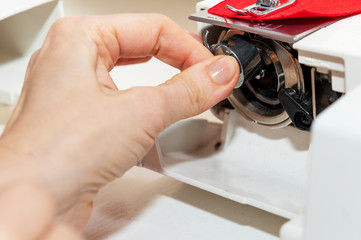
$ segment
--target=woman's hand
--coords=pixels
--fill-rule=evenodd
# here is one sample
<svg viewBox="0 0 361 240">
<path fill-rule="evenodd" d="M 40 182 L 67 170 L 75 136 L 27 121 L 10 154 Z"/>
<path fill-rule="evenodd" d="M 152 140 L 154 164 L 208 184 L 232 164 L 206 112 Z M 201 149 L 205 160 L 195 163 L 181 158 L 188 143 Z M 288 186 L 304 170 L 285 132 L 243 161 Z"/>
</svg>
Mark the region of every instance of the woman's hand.
<svg viewBox="0 0 361 240">
<path fill-rule="evenodd" d="M 42 187 L 32 183 L 24 183 L 18 182 L 9 185 L 0 192 L 0 239 L 9 240 L 79 240 L 83 238 L 70 227 L 64 224 L 54 221 L 56 211 L 55 208 L 56 205 L 54 200 L 47 190 L 43 189 Z"/>
<path fill-rule="evenodd" d="M 141 160 L 153 144 L 155 137 L 169 125 L 179 120 L 196 115 L 208 109 L 228 95 L 236 84 L 239 74 L 238 64 L 232 57 L 213 57 L 205 47 L 169 19 L 158 14 L 129 14 L 123 15 L 65 18 L 56 22 L 52 27 L 42 47 L 33 55 L 29 64 L 21 97 L 0 141 L 0 172 L 2 186 L 19 179 L 35 181 L 48 189 L 57 201 L 61 213 L 66 213 L 67 219 L 72 219 L 75 225 L 81 225 L 90 213 L 92 199 L 101 186 L 118 177 Z M 109 74 L 110 70 L 117 65 L 132 64 L 147 61 L 153 56 L 172 66 L 179 68 L 182 72 L 160 86 L 152 87 L 133 88 L 125 91 L 118 91 Z"/>
</svg>

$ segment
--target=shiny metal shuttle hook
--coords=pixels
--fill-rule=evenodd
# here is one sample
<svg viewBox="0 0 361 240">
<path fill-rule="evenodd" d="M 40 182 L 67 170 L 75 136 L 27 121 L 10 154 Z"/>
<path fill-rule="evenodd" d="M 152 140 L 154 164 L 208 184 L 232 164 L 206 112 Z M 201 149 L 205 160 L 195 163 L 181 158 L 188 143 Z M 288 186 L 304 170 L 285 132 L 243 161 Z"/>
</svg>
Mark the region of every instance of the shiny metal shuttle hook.
<svg viewBox="0 0 361 240">
<path fill-rule="evenodd" d="M 204 46 L 206 46 L 208 49 L 209 50 L 211 51 L 211 49 L 208 42 L 209 32 L 208 30 L 204 31 L 202 33 L 202 39 Z"/>
</svg>

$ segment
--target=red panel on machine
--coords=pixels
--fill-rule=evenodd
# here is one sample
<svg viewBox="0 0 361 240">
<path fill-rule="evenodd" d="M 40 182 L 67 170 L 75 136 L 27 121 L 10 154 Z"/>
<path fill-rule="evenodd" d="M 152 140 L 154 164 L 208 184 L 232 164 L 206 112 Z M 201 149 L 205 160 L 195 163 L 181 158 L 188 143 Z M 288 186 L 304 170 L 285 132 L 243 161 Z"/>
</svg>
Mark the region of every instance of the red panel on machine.
<svg viewBox="0 0 361 240">
<path fill-rule="evenodd" d="M 275 20 L 278 19 L 306 18 L 325 17 L 337 17 L 349 15 L 359 13 L 361 12 L 361 0 L 297 0 L 293 3 L 285 7 L 281 8 L 277 10 L 261 16 L 255 16 L 251 14 L 241 15 L 243 14 L 238 14 L 228 9 L 226 6 L 227 5 L 231 6 L 237 9 L 243 9 L 251 5 L 255 4 L 256 0 L 225 0 L 216 5 L 208 10 L 209 13 L 225 17 L 243 19 Z M 287 0 L 283 0 L 281 4 L 288 1 Z"/>
</svg>

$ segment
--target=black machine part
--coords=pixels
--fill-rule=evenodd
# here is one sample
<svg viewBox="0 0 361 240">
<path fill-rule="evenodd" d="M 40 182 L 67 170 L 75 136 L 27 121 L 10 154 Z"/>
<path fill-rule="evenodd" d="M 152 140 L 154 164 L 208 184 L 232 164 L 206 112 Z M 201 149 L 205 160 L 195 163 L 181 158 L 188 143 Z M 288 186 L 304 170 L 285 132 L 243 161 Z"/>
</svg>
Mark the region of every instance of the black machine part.
<svg viewBox="0 0 361 240">
<path fill-rule="evenodd" d="M 213 24 L 205 27 L 202 33 L 204 45 L 215 55 L 226 55 L 233 56 L 239 63 L 241 70 L 241 76 L 236 87 L 228 98 L 215 105 L 212 109 L 213 114 L 223 121 L 223 113 L 225 108 L 233 108 L 248 120 L 263 126 L 275 129 L 285 127 L 292 123 L 298 129 L 307 131 L 311 129 L 312 122 L 317 115 L 344 94 L 332 91 L 332 75 L 328 73 L 318 72 L 317 69 L 302 65 L 298 61 L 298 52 L 292 46 L 293 42 L 278 38 L 273 33 L 269 36 L 263 32 L 255 32 L 254 25 L 242 29 L 238 24 L 234 28 L 226 24 Z"/>
<path fill-rule="evenodd" d="M 233 35 L 231 37 L 221 41 L 216 44 L 214 44 L 210 47 L 210 51 L 215 55 L 228 55 L 234 57 L 237 61 L 240 67 L 240 75 L 239 80 L 235 88 L 237 88 L 241 86 L 245 83 L 252 79 L 259 74 L 262 68 L 261 57 L 259 51 L 256 46 L 242 38 L 240 35 Z"/>
<path fill-rule="evenodd" d="M 316 74 L 316 88 L 311 90 L 312 74 L 310 68 L 300 65 L 297 60 L 297 52 L 288 44 L 269 39 L 253 34 L 234 29 L 227 29 L 216 27 L 216 31 L 206 30 L 203 34 L 203 40 L 206 47 L 215 55 L 226 55 L 234 57 L 237 61 L 240 67 L 240 78 L 235 88 L 230 96 L 212 108 L 213 113 L 222 120 L 222 109 L 229 108 L 233 108 L 247 119 L 261 125 L 273 128 L 278 128 L 286 126 L 291 123 L 300 130 L 309 131 L 315 116 L 314 112 L 319 113 L 322 109 L 318 105 L 326 106 L 338 99 L 339 95 L 331 90 L 331 87 L 324 83 L 331 83 L 331 79 L 328 75 L 326 80 Z M 314 103 L 313 94 L 324 97 Z M 324 99 L 328 99 L 328 104 L 320 103 Z M 323 82 L 322 89 L 318 86 L 317 82 Z"/>
<path fill-rule="evenodd" d="M 291 119 L 294 126 L 298 129 L 308 131 L 311 127 L 313 119 L 312 112 L 312 103 L 310 98 L 306 99 L 300 98 L 299 94 L 297 94 L 295 90 L 291 88 L 281 89 L 278 95 L 281 104 Z"/>
</svg>

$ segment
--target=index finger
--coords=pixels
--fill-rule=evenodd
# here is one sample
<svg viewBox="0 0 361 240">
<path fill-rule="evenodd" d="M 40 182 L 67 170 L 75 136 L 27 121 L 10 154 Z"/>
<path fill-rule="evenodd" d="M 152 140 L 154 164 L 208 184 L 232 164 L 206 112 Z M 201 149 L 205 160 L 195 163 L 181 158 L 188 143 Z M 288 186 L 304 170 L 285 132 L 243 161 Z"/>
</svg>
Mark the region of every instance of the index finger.
<svg viewBox="0 0 361 240">
<path fill-rule="evenodd" d="M 118 42 L 120 43 L 119 50 L 119 57 L 123 57 L 127 58 L 136 56 L 139 57 L 153 56 L 181 70 L 212 56 L 212 54 L 200 43 L 192 37 L 189 33 L 185 31 L 178 25 L 165 16 L 157 14 L 128 14 L 126 15 L 111 16 L 107 17 L 110 23 L 116 26 L 116 31 Z"/>
<path fill-rule="evenodd" d="M 87 46 L 98 57 L 93 61 L 97 61 L 99 56 L 109 71 L 120 58 L 130 59 L 135 58 L 144 59 L 153 56 L 168 64 L 181 70 L 212 56 L 212 54 L 200 43 L 178 25 L 167 17 L 159 14 L 119 14 L 117 15 L 82 17 L 75 17 L 63 19 L 58 22 L 52 31 L 58 34 L 49 34 L 48 38 L 52 39 L 67 38 L 67 41 L 59 41 L 63 44 L 68 43 L 73 45 L 69 48 L 76 50 L 75 43 L 79 46 L 88 40 L 93 42 L 93 45 L 88 41 Z M 73 41 L 68 41 L 69 34 Z M 59 35 L 59 27 L 63 31 Z M 74 41 L 77 38 L 82 41 Z M 64 51 L 63 54 L 68 54 Z"/>
</svg>

